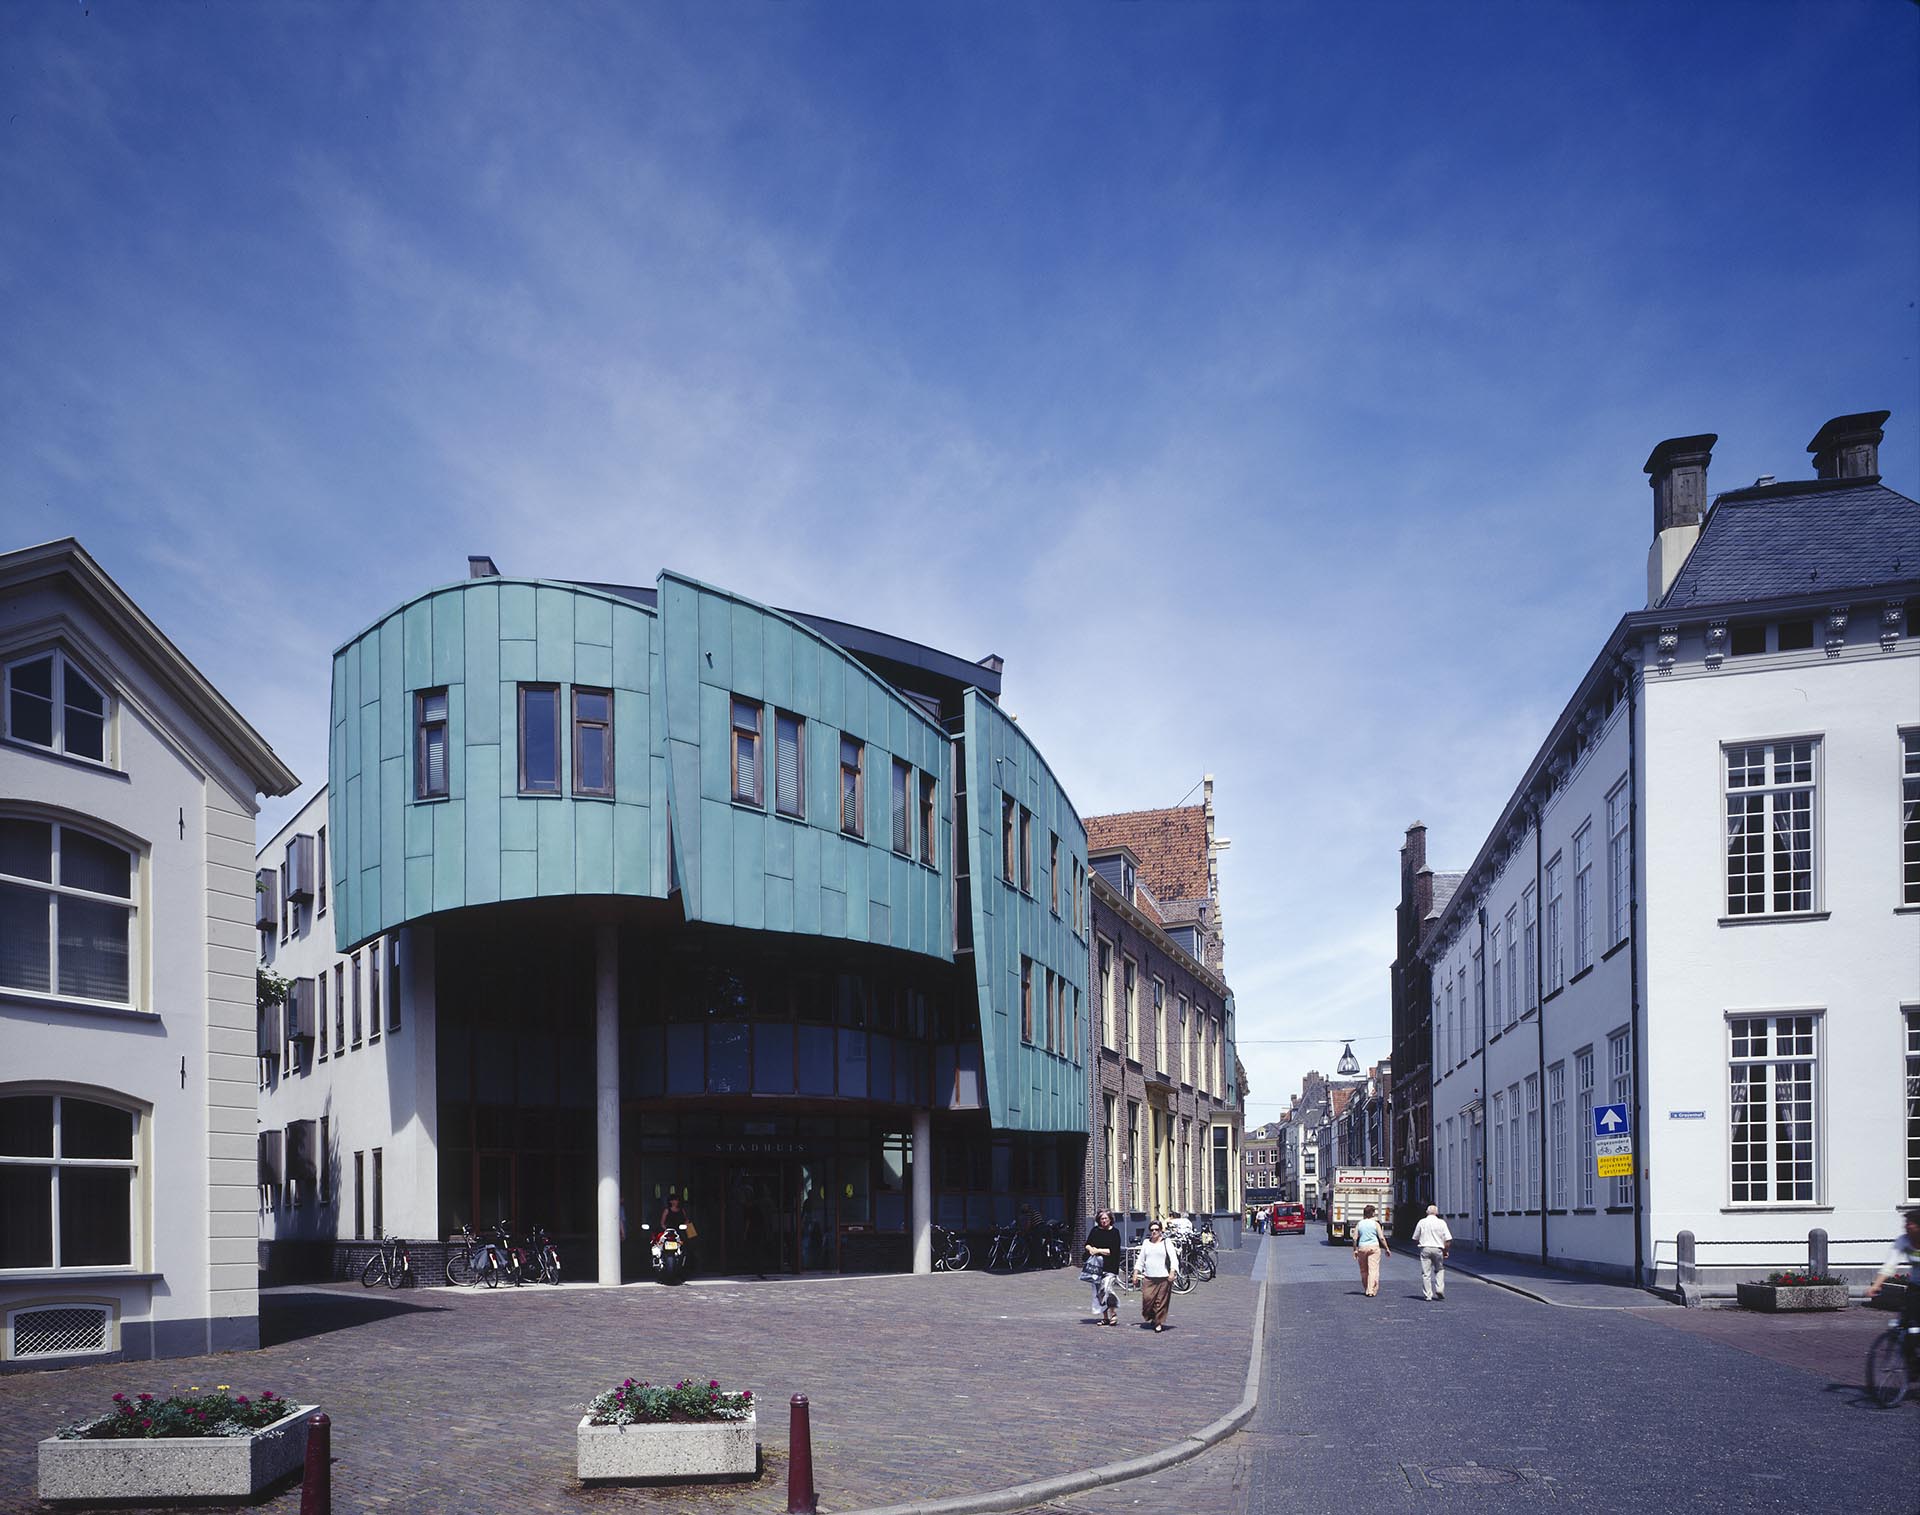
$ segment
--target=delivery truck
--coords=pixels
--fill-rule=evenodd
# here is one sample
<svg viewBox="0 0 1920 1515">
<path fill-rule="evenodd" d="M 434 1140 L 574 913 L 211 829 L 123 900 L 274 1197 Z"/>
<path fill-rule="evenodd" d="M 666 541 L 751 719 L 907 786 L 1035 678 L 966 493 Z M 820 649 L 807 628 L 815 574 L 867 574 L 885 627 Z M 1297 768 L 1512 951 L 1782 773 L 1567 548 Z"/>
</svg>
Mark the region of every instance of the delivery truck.
<svg viewBox="0 0 1920 1515">
<path fill-rule="evenodd" d="M 1326 1204 L 1327 1239 L 1329 1243 L 1349 1243 L 1366 1206 L 1372 1205 L 1383 1235 L 1391 1231 L 1392 1170 L 1386 1167 L 1342 1167 L 1336 1169 Z"/>
</svg>

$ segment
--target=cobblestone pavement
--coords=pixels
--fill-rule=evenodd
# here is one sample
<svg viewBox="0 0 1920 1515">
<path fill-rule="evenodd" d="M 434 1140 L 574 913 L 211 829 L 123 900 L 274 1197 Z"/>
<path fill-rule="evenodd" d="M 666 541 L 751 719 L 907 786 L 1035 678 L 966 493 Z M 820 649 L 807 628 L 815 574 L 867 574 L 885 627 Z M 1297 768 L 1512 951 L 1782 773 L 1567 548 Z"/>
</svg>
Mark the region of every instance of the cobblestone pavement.
<svg viewBox="0 0 1920 1515">
<path fill-rule="evenodd" d="M 1920 1501 L 1920 1401 L 1887 1411 L 1869 1404 L 1860 1386 L 1867 1342 L 1889 1316 L 1862 1308 L 1822 1315 L 1769 1316 L 1722 1310 L 1555 1308 L 1473 1279 L 1454 1278 L 1441 1305 L 1421 1300 L 1416 1264 L 1398 1256 L 1387 1266 L 1379 1298 L 1362 1298 L 1347 1250 L 1275 1237 L 1260 1406 L 1247 1428 L 1190 1461 L 1151 1476 L 1082 1492 L 1039 1507 L 1046 1515 L 1103 1515 L 1203 1511 L 1210 1515 L 1349 1515 L 1353 1510 L 1514 1515 L 1570 1506 L 1606 1515 L 1679 1515 L 1869 1511 L 1913 1515 Z"/>
<path fill-rule="evenodd" d="M 0 1376 L 0 1511 L 35 1510 L 35 1441 L 106 1406 L 112 1393 L 224 1384 L 318 1403 L 332 1418 L 335 1511 L 565 1511 L 627 1508 L 756 1514 L 785 1511 L 789 1396 L 805 1392 L 811 1403 L 815 1479 L 823 1512 L 993 1489 L 1151 1451 L 1227 1413 L 1244 1392 L 1255 1293 L 1251 1249 L 1227 1254 L 1219 1279 L 1175 1300 L 1164 1336 L 1137 1329 L 1137 1304 L 1112 1331 L 1090 1323 L 1085 1289 L 1070 1269 L 1005 1276 L 980 1274 L 697 1283 L 679 1288 L 364 1291 L 354 1286 L 269 1291 L 263 1298 L 263 1348 L 257 1353 Z M 755 1482 L 706 1490 L 585 1488 L 574 1478 L 574 1428 L 588 1397 L 628 1376 L 655 1381 L 693 1375 L 751 1388 L 762 1405 L 763 1476 Z M 290 1515 L 299 1508 L 298 1484 L 255 1507 Z"/>
</svg>

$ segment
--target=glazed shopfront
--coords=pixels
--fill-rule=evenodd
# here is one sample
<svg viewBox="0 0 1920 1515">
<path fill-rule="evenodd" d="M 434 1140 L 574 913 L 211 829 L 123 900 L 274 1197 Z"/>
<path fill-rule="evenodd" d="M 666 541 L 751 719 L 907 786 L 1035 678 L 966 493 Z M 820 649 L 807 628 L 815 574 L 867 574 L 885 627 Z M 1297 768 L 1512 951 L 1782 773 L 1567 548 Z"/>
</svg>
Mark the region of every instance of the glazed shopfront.
<svg viewBox="0 0 1920 1515">
<path fill-rule="evenodd" d="M 681 1197 L 698 1230 L 698 1267 L 724 1273 L 904 1270 L 910 1267 L 915 1114 L 929 1121 L 933 1219 L 982 1236 L 1026 1202 L 1050 1219 L 1076 1213 L 1064 1176 L 1078 1174 L 1080 1136 L 993 1131 L 987 1118 L 973 990 L 949 965 L 883 949 L 698 926 L 631 925 L 620 930 L 620 1199 L 624 1217 L 622 1276 L 645 1277 L 647 1234 L 671 1195 Z M 509 911 L 481 927 L 442 928 L 436 957 L 442 1225 L 544 1224 L 577 1252 L 590 1247 L 594 1224 L 594 931 L 556 919 L 514 922 Z"/>
</svg>

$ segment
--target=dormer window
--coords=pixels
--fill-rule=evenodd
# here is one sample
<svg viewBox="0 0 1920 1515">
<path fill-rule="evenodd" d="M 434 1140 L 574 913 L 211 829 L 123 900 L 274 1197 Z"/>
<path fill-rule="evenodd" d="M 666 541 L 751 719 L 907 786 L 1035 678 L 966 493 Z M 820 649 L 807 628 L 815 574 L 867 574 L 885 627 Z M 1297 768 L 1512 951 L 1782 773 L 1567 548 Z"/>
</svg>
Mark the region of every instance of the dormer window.
<svg viewBox="0 0 1920 1515">
<path fill-rule="evenodd" d="M 54 650 L 11 663 L 6 670 L 6 731 L 10 738 L 71 756 L 103 764 L 109 762 L 109 700 L 103 689 L 71 662 L 62 651 Z"/>
</svg>

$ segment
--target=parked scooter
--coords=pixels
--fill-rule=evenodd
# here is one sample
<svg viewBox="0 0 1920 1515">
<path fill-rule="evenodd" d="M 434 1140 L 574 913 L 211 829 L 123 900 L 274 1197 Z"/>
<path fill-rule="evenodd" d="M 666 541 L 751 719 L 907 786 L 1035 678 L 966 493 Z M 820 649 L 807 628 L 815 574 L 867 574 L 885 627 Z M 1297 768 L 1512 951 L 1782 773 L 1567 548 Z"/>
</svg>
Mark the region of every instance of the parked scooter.
<svg viewBox="0 0 1920 1515">
<path fill-rule="evenodd" d="M 684 1281 L 690 1266 L 687 1243 L 681 1228 L 669 1226 L 656 1233 L 651 1246 L 651 1267 L 662 1283 L 672 1284 Z"/>
</svg>

